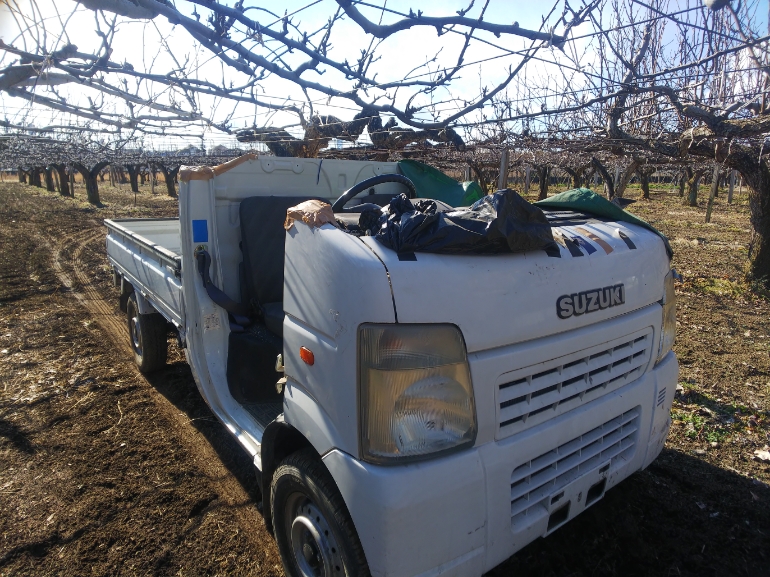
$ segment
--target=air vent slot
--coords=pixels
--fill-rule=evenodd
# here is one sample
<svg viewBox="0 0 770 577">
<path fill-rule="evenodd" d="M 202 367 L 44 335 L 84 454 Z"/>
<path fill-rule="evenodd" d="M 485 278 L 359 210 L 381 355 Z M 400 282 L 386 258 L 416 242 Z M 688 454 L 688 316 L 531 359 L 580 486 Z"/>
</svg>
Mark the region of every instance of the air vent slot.
<svg viewBox="0 0 770 577">
<path fill-rule="evenodd" d="M 513 526 L 526 522 L 526 518 L 534 513 L 543 514 L 552 495 L 585 474 L 600 468 L 604 474 L 632 459 L 635 451 L 638 435 L 640 408 L 636 407 L 607 422 L 543 454 L 516 467 L 511 474 L 511 514 Z M 605 483 L 598 483 L 592 487 L 592 497 L 594 501 L 604 495 Z"/>
<path fill-rule="evenodd" d="M 652 346 L 652 329 L 648 328 L 610 342 L 562 356 L 540 364 L 509 372 L 510 378 L 497 387 L 498 439 L 509 436 L 557 416 L 633 382 L 644 374 L 650 362 Z M 657 400 L 659 405 L 663 402 L 659 396 Z"/>
<path fill-rule="evenodd" d="M 602 497 L 604 494 L 606 486 L 606 478 L 603 479 L 590 487 L 586 495 L 586 508 L 592 504 Z"/>
</svg>

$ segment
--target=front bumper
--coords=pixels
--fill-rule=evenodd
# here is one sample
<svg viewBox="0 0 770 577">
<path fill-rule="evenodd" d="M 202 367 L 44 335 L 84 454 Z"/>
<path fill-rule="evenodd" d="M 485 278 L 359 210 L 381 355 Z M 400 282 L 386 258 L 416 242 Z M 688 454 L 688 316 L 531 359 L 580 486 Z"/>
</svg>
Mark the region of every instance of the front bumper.
<svg viewBox="0 0 770 577">
<path fill-rule="evenodd" d="M 441 459 L 403 466 L 385 467 L 363 463 L 336 449 L 324 455 L 324 461 L 334 478 L 351 513 L 373 577 L 425 577 L 437 575 L 474 576 L 483 574 L 538 537 L 547 535 L 600 499 L 605 491 L 654 460 L 663 448 L 670 424 L 670 411 L 678 375 L 678 363 L 672 352 L 663 361 L 635 382 L 584 406 L 516 435 Z M 541 486 L 526 496 L 531 502 L 523 515 L 520 488 L 511 488 L 514 471 L 531 464 L 541 463 L 558 448 L 570 447 L 580 439 L 585 438 L 623 416 L 628 420 L 632 415 L 636 424 L 628 449 L 611 460 L 600 458 L 588 460 L 553 481 L 553 487 Z M 561 462 L 548 468 L 556 471 Z"/>
</svg>

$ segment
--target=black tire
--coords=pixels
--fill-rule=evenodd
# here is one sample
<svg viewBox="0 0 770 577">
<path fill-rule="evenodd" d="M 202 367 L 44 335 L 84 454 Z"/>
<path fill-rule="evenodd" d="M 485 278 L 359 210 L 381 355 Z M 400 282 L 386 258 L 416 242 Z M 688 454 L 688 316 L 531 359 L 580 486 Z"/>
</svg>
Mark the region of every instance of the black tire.
<svg viewBox="0 0 770 577">
<path fill-rule="evenodd" d="M 168 344 L 167 339 L 167 324 L 165 318 L 158 313 L 148 314 L 140 314 L 135 294 L 131 293 L 127 300 L 127 314 L 129 338 L 134 354 L 134 360 L 140 372 L 147 374 L 160 369 L 166 365 Z"/>
<path fill-rule="evenodd" d="M 369 577 L 369 570 L 362 547 L 346 505 L 331 475 L 313 449 L 303 449 L 287 457 L 274 472 L 270 491 L 270 502 L 274 532 L 286 575 L 290 577 Z"/>
</svg>

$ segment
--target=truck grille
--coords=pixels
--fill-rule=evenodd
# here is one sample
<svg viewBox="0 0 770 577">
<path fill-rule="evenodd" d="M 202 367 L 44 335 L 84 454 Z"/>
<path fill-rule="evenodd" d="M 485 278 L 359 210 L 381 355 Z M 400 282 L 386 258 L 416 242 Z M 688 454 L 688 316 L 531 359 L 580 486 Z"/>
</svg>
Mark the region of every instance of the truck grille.
<svg viewBox="0 0 770 577">
<path fill-rule="evenodd" d="M 640 408 L 636 407 L 598 427 L 527 462 L 514 469 L 511 476 L 511 518 L 514 526 L 527 516 L 535 512 L 543 514 L 547 513 L 546 502 L 551 495 L 584 474 L 599 467 L 606 466 L 608 471 L 620 460 L 630 460 L 635 450 L 639 423 Z"/>
<path fill-rule="evenodd" d="M 613 391 L 635 380 L 643 375 L 650 361 L 652 349 L 652 328 L 647 328 L 613 341 L 553 359 L 544 363 L 524 368 L 508 373 L 509 379 L 497 387 L 498 423 L 497 439 L 501 439 L 548 420 Z"/>
</svg>

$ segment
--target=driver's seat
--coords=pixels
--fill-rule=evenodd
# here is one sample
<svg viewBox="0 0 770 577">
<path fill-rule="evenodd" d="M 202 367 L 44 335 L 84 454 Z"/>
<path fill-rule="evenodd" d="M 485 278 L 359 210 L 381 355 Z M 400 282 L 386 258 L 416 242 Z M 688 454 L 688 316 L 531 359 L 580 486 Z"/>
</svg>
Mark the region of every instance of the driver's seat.
<svg viewBox="0 0 770 577">
<path fill-rule="evenodd" d="M 243 279 L 246 291 L 246 299 L 242 299 L 261 309 L 267 329 L 275 335 L 282 336 L 284 315 L 283 304 L 285 246 L 285 234 L 284 225 L 287 209 L 307 200 L 325 200 L 317 197 L 303 196 L 255 196 L 243 200 L 240 204 L 241 247 L 243 256 Z"/>
</svg>

